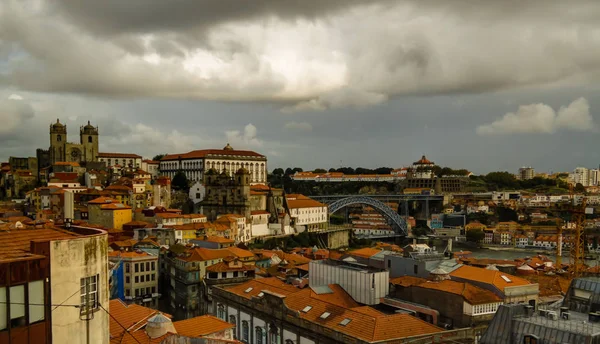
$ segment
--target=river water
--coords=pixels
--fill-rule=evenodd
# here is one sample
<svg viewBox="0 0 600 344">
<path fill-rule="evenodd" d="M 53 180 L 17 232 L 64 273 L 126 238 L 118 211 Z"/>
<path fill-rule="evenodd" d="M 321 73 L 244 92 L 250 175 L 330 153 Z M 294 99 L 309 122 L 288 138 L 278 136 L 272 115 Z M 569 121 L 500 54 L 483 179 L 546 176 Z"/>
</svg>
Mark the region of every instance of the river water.
<svg viewBox="0 0 600 344">
<path fill-rule="evenodd" d="M 519 258 L 532 257 L 538 254 L 542 254 L 547 256 L 554 261 L 556 260 L 556 255 L 554 251 L 534 250 L 499 250 L 480 248 L 482 249 L 472 248 L 462 248 L 464 251 L 471 251 L 472 253 L 471 257 L 478 258 L 503 259 L 512 260 Z M 585 264 L 589 266 L 595 266 L 599 265 L 598 257 L 597 255 L 595 260 L 585 260 Z M 562 263 L 569 263 L 568 251 L 562 255 Z M 457 247 L 452 251 L 458 252 L 462 249 Z"/>
</svg>

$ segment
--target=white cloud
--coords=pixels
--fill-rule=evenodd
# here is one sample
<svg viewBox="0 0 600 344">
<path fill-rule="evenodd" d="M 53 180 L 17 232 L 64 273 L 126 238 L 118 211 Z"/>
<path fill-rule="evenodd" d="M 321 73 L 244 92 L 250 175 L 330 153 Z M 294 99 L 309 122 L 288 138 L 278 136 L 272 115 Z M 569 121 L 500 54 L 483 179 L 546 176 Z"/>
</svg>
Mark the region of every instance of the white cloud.
<svg viewBox="0 0 600 344">
<path fill-rule="evenodd" d="M 284 128 L 288 130 L 307 131 L 312 131 L 313 128 L 311 124 L 307 122 L 301 122 L 291 121 L 293 122 L 289 122 L 284 125 Z"/>
<path fill-rule="evenodd" d="M 254 125 L 250 123 L 245 126 L 243 132 L 239 130 L 231 130 L 225 132 L 226 137 L 230 145 L 237 149 L 260 147 L 263 145 L 263 142 L 257 138 L 257 129 Z"/>
<path fill-rule="evenodd" d="M 252 15 L 245 15 L 226 5 L 218 12 L 205 11 L 217 2 L 198 2 L 190 12 L 176 6 L 165 7 L 163 2 L 151 2 L 127 16 L 121 13 L 136 6 L 121 7 L 120 2 L 106 3 L 102 7 L 66 5 L 66 13 L 56 9 L 52 1 L 3 1 L 0 5 L 0 51 L 9 51 L 2 63 L 2 82 L 18 90 L 57 93 L 73 93 L 111 97 L 155 97 L 245 101 L 286 102 L 283 112 L 322 111 L 329 108 L 374 105 L 398 95 L 472 93 L 546 85 L 571 83 L 584 85 L 600 80 L 600 21 L 595 20 L 600 14 L 600 7 L 594 2 L 578 1 L 577 10 L 560 3 L 532 2 L 515 14 L 505 2 L 489 1 L 475 8 L 466 2 L 416 1 L 349 2 L 347 6 L 337 0 L 334 12 L 311 11 L 311 3 L 302 2 L 303 13 L 310 11 L 311 15 L 294 14 L 295 7 L 274 2 L 257 1 Z M 209 13 L 216 18 L 190 21 L 189 14 Z M 356 30 L 356 22 L 360 22 L 361 30 Z M 176 14 L 188 18 L 182 21 Z"/>
<path fill-rule="evenodd" d="M 23 100 L 23 97 L 17 94 L 11 94 L 8 98 L 8 99 L 13 100 Z"/>
<path fill-rule="evenodd" d="M 479 126 L 476 130 L 478 135 L 508 134 L 521 133 L 543 133 L 547 134 L 555 132 L 562 129 L 577 131 L 593 131 L 596 127 L 589 110 L 589 103 L 585 98 L 581 97 L 570 104 L 566 107 L 561 107 L 557 112 L 549 106 L 542 103 L 525 105 L 521 105 L 516 112 L 511 112 L 506 114 L 501 118 L 489 124 Z"/>
</svg>

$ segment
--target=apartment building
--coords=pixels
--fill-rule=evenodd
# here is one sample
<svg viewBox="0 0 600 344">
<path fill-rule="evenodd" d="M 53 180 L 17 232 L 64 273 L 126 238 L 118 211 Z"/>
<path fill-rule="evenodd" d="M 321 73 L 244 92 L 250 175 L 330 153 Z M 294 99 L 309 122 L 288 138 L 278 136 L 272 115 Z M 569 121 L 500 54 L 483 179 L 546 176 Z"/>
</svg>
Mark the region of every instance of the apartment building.
<svg viewBox="0 0 600 344">
<path fill-rule="evenodd" d="M 121 280 L 117 283 L 122 290 L 118 290 L 118 295 L 123 295 L 124 301 L 129 301 L 149 307 L 154 308 L 158 306 L 159 291 L 158 286 L 158 256 L 150 254 L 142 250 L 124 251 L 113 251 L 108 253 L 109 261 L 118 264 L 122 264 L 123 276 L 119 276 Z"/>
</svg>

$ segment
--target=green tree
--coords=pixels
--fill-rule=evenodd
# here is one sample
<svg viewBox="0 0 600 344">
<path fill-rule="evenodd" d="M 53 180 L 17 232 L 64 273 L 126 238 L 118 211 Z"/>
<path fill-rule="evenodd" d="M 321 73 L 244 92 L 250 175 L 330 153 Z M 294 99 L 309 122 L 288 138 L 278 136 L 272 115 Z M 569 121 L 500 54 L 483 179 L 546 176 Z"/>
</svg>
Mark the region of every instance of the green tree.
<svg viewBox="0 0 600 344">
<path fill-rule="evenodd" d="M 315 173 L 319 173 L 319 174 L 328 172 L 326 170 L 321 168 L 318 168 L 313 171 Z"/>
<path fill-rule="evenodd" d="M 485 176 L 485 180 L 488 184 L 492 184 L 496 185 L 500 189 L 513 188 L 517 188 L 520 186 L 514 175 L 508 172 L 490 172 Z"/>
<path fill-rule="evenodd" d="M 283 176 L 285 172 L 284 171 L 282 168 L 277 168 L 273 170 L 272 174 L 279 177 Z"/>
<path fill-rule="evenodd" d="M 577 183 L 574 189 L 575 192 L 580 193 L 584 193 L 586 190 L 584 186 L 580 183 Z"/>
<path fill-rule="evenodd" d="M 189 182 L 184 172 L 180 171 L 178 171 L 174 176 L 171 183 L 173 190 L 179 191 L 183 191 L 188 192 L 189 190 Z"/>
<path fill-rule="evenodd" d="M 478 229 L 476 230 L 471 230 L 467 231 L 466 236 L 467 241 L 473 242 L 476 243 L 480 242 L 485 238 L 485 234 L 482 230 Z"/>
<path fill-rule="evenodd" d="M 159 161 L 167 154 L 157 154 L 159 155 L 155 155 L 152 160 L 155 161 Z"/>
</svg>

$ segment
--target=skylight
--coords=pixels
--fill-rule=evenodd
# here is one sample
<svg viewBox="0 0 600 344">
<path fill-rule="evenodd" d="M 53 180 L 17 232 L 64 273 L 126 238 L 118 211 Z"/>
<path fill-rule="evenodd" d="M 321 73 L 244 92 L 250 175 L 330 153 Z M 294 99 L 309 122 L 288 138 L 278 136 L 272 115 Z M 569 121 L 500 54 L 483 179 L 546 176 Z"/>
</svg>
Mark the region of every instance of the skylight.
<svg viewBox="0 0 600 344">
<path fill-rule="evenodd" d="M 253 287 L 250 287 L 246 289 L 245 292 L 246 293 L 248 293 L 253 290 Z"/>
<path fill-rule="evenodd" d="M 347 318 L 346 318 L 342 320 L 339 324 L 343 326 L 345 326 L 351 322 L 351 319 Z"/>
<path fill-rule="evenodd" d="M 261 291 L 258 295 L 258 297 L 263 297 L 264 295 L 263 291 L 262 293 Z"/>
<path fill-rule="evenodd" d="M 307 306 L 303 308 L 302 311 L 303 312 L 307 313 L 309 311 L 312 309 L 312 306 Z"/>
<path fill-rule="evenodd" d="M 329 317 L 329 316 L 332 314 L 328 312 L 324 312 L 320 317 L 321 319 L 325 319 Z"/>
<path fill-rule="evenodd" d="M 507 283 L 511 283 L 512 281 L 506 276 L 505 275 L 501 275 L 501 278 L 507 282 Z"/>
</svg>

